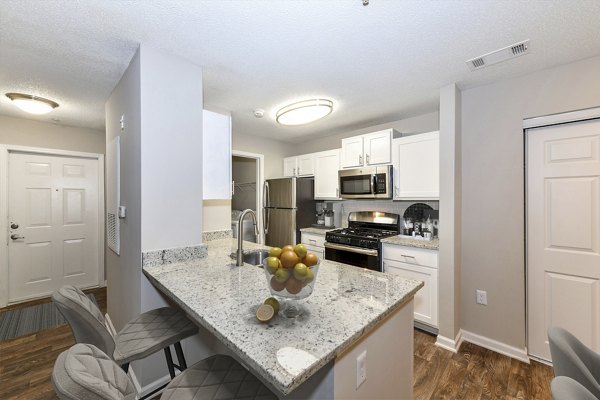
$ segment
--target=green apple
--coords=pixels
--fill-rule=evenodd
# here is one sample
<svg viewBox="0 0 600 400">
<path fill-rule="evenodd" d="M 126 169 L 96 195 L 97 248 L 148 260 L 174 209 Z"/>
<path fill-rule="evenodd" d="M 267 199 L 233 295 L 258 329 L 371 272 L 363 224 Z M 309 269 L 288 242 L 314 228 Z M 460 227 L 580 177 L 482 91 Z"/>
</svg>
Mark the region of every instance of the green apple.
<svg viewBox="0 0 600 400">
<path fill-rule="evenodd" d="M 295 252 L 301 260 L 303 258 L 306 256 L 307 252 L 306 246 L 303 244 L 297 244 L 294 249 Z"/>
<path fill-rule="evenodd" d="M 274 257 L 279 258 L 281 254 L 282 250 L 282 249 L 278 247 L 274 247 L 269 250 L 269 255 L 270 257 Z"/>
<path fill-rule="evenodd" d="M 266 260 L 266 267 L 268 272 L 273 275 L 275 273 L 279 266 L 279 259 L 276 257 L 268 257 Z"/>
<path fill-rule="evenodd" d="M 293 274 L 296 279 L 300 281 L 305 281 L 305 280 L 307 276 L 307 272 L 309 269 L 306 265 L 302 263 L 299 263 L 294 266 Z"/>
<path fill-rule="evenodd" d="M 314 274 L 311 268 L 307 268 L 306 275 L 304 281 L 305 283 L 309 283 L 313 281 L 314 279 Z"/>
<path fill-rule="evenodd" d="M 283 268 L 279 268 L 275 271 L 275 275 L 274 276 L 277 281 L 281 283 L 283 283 L 287 281 L 291 274 L 289 270 Z"/>
</svg>

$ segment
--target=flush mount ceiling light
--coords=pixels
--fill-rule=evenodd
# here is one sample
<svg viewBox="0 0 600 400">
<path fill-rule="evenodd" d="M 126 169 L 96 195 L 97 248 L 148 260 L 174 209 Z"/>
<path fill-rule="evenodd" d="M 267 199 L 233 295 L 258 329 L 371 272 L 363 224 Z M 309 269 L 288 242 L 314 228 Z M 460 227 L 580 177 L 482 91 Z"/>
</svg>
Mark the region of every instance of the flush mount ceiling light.
<svg viewBox="0 0 600 400">
<path fill-rule="evenodd" d="M 51 112 L 55 108 L 59 106 L 59 104 L 51 100 L 46 99 L 41 97 L 31 95 L 19 93 L 6 93 L 6 96 L 18 107 L 22 110 L 29 113 L 34 114 L 45 114 Z"/>
<path fill-rule="evenodd" d="M 333 108 L 333 103 L 331 100 L 323 99 L 311 99 L 297 102 L 286 106 L 277 111 L 276 116 L 276 121 L 283 125 L 288 125 L 292 126 L 297 125 L 301 125 L 316 121 L 330 114 Z"/>
</svg>

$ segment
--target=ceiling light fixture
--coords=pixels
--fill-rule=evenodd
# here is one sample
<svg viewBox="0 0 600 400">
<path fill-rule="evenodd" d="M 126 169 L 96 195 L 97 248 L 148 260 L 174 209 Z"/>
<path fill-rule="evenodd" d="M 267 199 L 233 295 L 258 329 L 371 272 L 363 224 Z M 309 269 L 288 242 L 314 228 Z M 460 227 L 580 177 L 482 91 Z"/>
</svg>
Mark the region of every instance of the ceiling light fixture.
<svg viewBox="0 0 600 400">
<path fill-rule="evenodd" d="M 53 101 L 37 96 L 19 93 L 6 93 L 6 96 L 18 107 L 22 110 L 29 113 L 34 114 L 46 114 L 50 112 L 55 108 L 59 106 L 59 104 Z"/>
<path fill-rule="evenodd" d="M 277 111 L 276 116 L 276 120 L 279 124 L 292 126 L 307 124 L 322 118 L 330 114 L 333 109 L 333 103 L 331 100 L 323 99 L 311 99 L 297 102 L 286 106 Z"/>
</svg>

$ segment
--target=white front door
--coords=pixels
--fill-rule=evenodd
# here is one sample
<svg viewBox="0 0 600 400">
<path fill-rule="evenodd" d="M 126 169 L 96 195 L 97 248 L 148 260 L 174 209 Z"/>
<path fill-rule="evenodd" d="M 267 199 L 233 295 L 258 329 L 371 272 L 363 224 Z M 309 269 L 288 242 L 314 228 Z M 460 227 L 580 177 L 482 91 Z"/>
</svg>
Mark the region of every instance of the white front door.
<svg viewBox="0 0 600 400">
<path fill-rule="evenodd" d="M 9 240 L 9 303 L 48 295 L 61 286 L 67 284 L 85 287 L 99 285 L 99 250 L 98 224 L 99 220 L 98 160 L 82 158 L 11 152 L 9 156 Z"/>
<path fill-rule="evenodd" d="M 551 326 L 559 326 L 568 330 L 596 352 L 600 351 L 600 119 L 527 130 L 527 258 L 528 348 L 531 355 L 547 360 L 551 359 L 547 338 L 547 329 Z"/>
</svg>

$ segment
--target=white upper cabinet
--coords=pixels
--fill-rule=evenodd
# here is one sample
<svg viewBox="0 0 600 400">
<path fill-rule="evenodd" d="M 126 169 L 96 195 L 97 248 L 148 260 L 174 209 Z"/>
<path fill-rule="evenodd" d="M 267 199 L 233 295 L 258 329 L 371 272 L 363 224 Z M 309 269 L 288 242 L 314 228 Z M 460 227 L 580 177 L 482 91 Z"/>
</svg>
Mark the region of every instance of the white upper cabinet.
<svg viewBox="0 0 600 400">
<path fill-rule="evenodd" d="M 363 166 L 364 159 L 364 155 L 363 136 L 354 137 L 342 139 L 342 150 L 341 148 L 342 156 L 342 168 L 351 168 Z"/>
<path fill-rule="evenodd" d="M 291 177 L 296 176 L 297 166 L 297 157 L 288 157 L 283 159 L 283 176 L 287 177 Z"/>
<path fill-rule="evenodd" d="M 391 147 L 394 129 L 385 130 L 363 135 L 342 139 L 342 168 L 354 168 L 363 166 L 389 164 L 392 162 Z"/>
<path fill-rule="evenodd" d="M 283 174 L 285 177 L 302 176 L 310 176 L 314 175 L 314 153 L 284 158 L 283 163 Z"/>
<path fill-rule="evenodd" d="M 203 110 L 203 199 L 207 200 L 212 199 L 231 199 L 231 116 Z"/>
<path fill-rule="evenodd" d="M 325 151 L 314 154 L 315 175 L 314 186 L 314 198 L 317 200 L 339 200 L 339 184 L 338 173 L 340 162 L 340 149 L 334 149 L 336 150 Z"/>
<path fill-rule="evenodd" d="M 439 199 L 439 131 L 429 133 L 407 136 L 393 140 L 394 192 L 394 200 L 418 200 Z"/>
<path fill-rule="evenodd" d="M 314 161 L 315 157 L 314 153 L 312 154 L 301 155 L 297 157 L 297 176 L 310 176 L 314 175 Z"/>
</svg>

